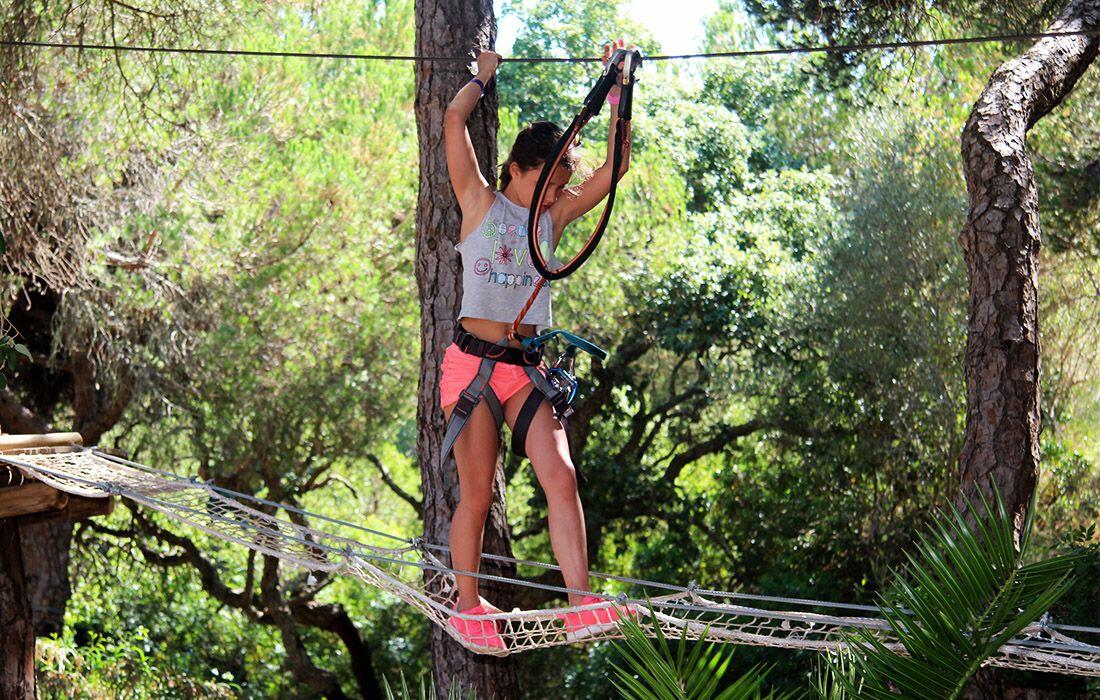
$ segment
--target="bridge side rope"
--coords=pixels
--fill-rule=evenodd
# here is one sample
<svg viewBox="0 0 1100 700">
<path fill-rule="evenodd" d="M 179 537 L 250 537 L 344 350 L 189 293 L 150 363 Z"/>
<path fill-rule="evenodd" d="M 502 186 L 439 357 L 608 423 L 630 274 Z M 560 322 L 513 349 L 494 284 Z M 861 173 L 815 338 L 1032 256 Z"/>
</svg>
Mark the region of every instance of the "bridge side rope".
<svg viewBox="0 0 1100 700">
<path fill-rule="evenodd" d="M 569 588 L 498 575 L 450 569 L 437 554 L 446 558 L 447 547 L 392 534 L 227 489 L 199 480 L 162 471 L 90 448 L 75 447 L 25 449 L 16 454 L 0 454 L 0 463 L 12 466 L 25 476 L 71 494 L 92 497 L 119 495 L 222 540 L 235 543 L 311 571 L 353 576 L 410 604 L 462 643 L 446 620 L 452 617 L 475 619 L 455 612 L 455 573 L 497 582 L 564 593 L 583 593 Z M 666 593 L 648 598 L 602 595 L 600 604 L 571 608 L 508 612 L 475 618 L 494 619 L 509 648 L 496 652 L 496 656 L 571 643 L 557 615 L 568 610 L 592 610 L 626 604 L 636 607 L 643 630 L 654 636 L 658 627 L 667 635 L 738 644 L 835 652 L 842 647 L 841 633 L 861 629 L 869 630 L 891 648 L 904 653 L 885 620 L 877 615 L 837 615 L 812 612 L 816 607 L 877 614 L 877 607 L 702 589 L 693 582 L 688 587 L 594 572 L 594 577 Z M 1100 646 L 1083 643 L 1062 633 L 1068 631 L 1099 634 L 1100 628 L 1054 625 L 1045 620 L 1030 626 L 986 663 L 991 666 L 1100 677 Z M 281 509 L 331 524 L 350 535 L 337 534 L 295 524 L 261 508 Z M 556 570 L 555 565 L 486 554 L 484 559 Z M 607 629 L 586 639 L 595 641 L 621 637 L 617 629 Z M 756 605 L 737 604 L 741 600 L 800 609 L 772 610 Z"/>
</svg>

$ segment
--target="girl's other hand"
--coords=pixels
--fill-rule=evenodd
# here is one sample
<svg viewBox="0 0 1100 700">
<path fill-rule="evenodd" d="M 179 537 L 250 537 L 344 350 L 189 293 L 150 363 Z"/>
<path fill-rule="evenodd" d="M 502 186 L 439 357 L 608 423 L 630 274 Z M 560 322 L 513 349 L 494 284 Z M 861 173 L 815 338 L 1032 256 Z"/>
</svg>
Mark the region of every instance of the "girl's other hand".
<svg viewBox="0 0 1100 700">
<path fill-rule="evenodd" d="M 616 50 L 626 48 L 625 39 L 619 38 L 603 45 L 602 65 L 606 66 L 611 56 Z"/>
<path fill-rule="evenodd" d="M 606 68 L 611 56 L 616 50 L 625 48 L 625 41 L 621 38 L 619 38 L 603 45 L 603 52 L 602 63 Z M 620 93 L 620 87 L 617 83 L 611 87 L 607 97 L 611 100 L 611 104 L 616 104 Z M 622 60 L 618 65 L 622 66 Z"/>
</svg>

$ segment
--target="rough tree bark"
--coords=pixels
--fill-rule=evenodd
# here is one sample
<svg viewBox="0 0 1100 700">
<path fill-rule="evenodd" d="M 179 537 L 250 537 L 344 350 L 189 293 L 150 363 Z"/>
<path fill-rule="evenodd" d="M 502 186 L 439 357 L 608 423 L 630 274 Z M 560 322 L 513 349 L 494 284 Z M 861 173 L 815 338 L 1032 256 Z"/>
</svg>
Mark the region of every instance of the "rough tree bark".
<svg viewBox="0 0 1100 700">
<path fill-rule="evenodd" d="M 421 377 L 418 400 L 418 447 L 423 493 L 424 539 L 429 542 L 448 542 L 451 515 L 458 501 L 458 481 L 453 459 L 438 463 L 443 434 L 443 415 L 438 391 L 442 354 L 452 337 L 459 306 L 461 273 L 460 262 L 452 247 L 459 237 L 460 213 L 449 181 L 443 142 L 444 110 L 456 91 L 471 77 L 464 62 L 426 61 L 417 64 L 415 113 L 418 129 L 420 177 L 416 227 L 416 269 L 421 309 Z M 493 48 L 497 29 L 490 0 L 418 0 L 415 5 L 417 55 L 466 57 L 472 48 Z M 446 696 L 454 682 L 477 693 L 478 698 L 512 698 L 520 696 L 513 661 L 470 654 L 435 625 L 431 631 L 434 679 L 440 694 Z M 497 114 L 498 98 L 492 82 L 469 121 L 469 130 L 482 171 L 490 182 L 495 181 Z M 495 499 L 486 524 L 484 546 L 487 553 L 512 554 L 503 496 L 504 478 L 501 452 L 494 484 Z M 482 594 L 504 609 L 509 609 L 508 592 L 482 582 Z M 515 572 L 482 562 L 483 572 L 511 575 Z"/>
<path fill-rule="evenodd" d="M 25 585 L 20 540 L 20 528 L 12 521 L 0 520 L 0 697 L 13 700 L 30 700 L 36 697 L 34 665 L 35 636 L 29 595 Z"/>
<path fill-rule="evenodd" d="M 0 520 L 0 698 L 12 698 L 16 700 L 36 697 L 34 662 L 36 620 L 35 615 L 35 589 L 32 571 L 28 572 L 25 563 L 25 531 L 36 526 L 22 527 L 11 521 Z M 0 389 L 0 421 L 9 432 L 24 433 L 41 433 L 50 432 L 48 424 L 23 406 L 8 388 Z M 68 551 L 66 547 L 65 570 L 67 577 Z M 65 597 L 67 601 L 68 589 L 66 576 Z"/>
<path fill-rule="evenodd" d="M 34 634 L 39 637 L 61 632 L 65 608 L 71 593 L 68 573 L 72 523 L 66 520 L 45 522 L 21 527 L 20 532 L 24 573 L 34 619 Z M 52 433 L 52 424 L 21 406 L 11 393 L 4 389 L 3 399 L 0 403 L 0 415 L 12 433 Z"/>
<path fill-rule="evenodd" d="M 62 633 L 64 614 L 71 592 L 69 573 L 70 554 L 73 524 L 66 520 L 34 524 L 23 527 L 23 549 L 28 587 L 30 591 L 35 622 L 35 634 L 39 637 Z M 93 367 L 84 357 L 74 357 L 70 365 L 74 397 L 73 403 L 74 423 L 73 428 L 83 436 L 85 444 L 96 445 L 106 431 L 116 424 L 132 397 L 131 388 L 126 381 L 112 391 L 100 387 Z M 48 424 L 41 420 L 37 428 L 25 432 L 50 432 Z"/>
<path fill-rule="evenodd" d="M 969 513 L 979 492 L 991 497 L 994 480 L 1019 531 L 1036 484 L 1040 452 L 1038 287 L 1037 280 L 1040 229 L 1034 169 L 1026 147 L 1026 132 L 1065 98 L 1097 55 L 1100 36 L 1044 37 L 1022 55 L 997 68 L 976 103 L 962 133 L 962 149 L 969 200 L 968 218 L 960 235 L 970 281 L 969 324 L 965 363 L 967 382 L 967 410 L 965 436 L 960 459 L 960 508 Z M 1050 27 L 1049 32 L 1084 31 L 1100 29 L 1100 0 L 1071 0 Z"/>
</svg>

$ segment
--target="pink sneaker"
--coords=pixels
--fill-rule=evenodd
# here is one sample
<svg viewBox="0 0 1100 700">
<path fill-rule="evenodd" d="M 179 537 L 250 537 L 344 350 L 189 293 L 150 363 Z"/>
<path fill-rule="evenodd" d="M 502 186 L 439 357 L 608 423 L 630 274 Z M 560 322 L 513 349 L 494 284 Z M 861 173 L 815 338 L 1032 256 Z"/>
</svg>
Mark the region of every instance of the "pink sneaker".
<svg viewBox="0 0 1100 700">
<path fill-rule="evenodd" d="M 637 612 L 630 606 L 619 605 L 594 596 L 585 596 L 582 600 L 581 606 L 588 606 L 602 604 L 608 606 L 596 609 L 573 611 L 555 615 L 565 623 L 566 631 L 566 638 L 570 641 L 578 641 L 617 627 L 618 621 L 625 616 L 637 617 Z"/>
<path fill-rule="evenodd" d="M 449 626 L 459 633 L 465 647 L 479 653 L 498 653 L 508 650 L 505 642 L 498 632 L 495 620 L 476 620 L 457 617 L 451 617 L 448 622 Z M 464 615 L 487 615 L 501 612 L 483 603 L 483 604 L 459 612 Z"/>
</svg>

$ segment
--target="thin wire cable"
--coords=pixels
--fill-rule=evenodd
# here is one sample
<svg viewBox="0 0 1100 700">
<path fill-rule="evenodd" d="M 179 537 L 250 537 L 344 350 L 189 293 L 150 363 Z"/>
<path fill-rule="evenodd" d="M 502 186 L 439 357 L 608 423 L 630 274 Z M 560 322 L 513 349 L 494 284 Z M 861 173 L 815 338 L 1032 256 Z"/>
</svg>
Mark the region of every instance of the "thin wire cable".
<svg viewBox="0 0 1100 700">
<path fill-rule="evenodd" d="M 291 541 L 295 541 L 314 549 L 326 550 L 342 557 L 358 556 L 365 560 L 418 568 L 443 573 L 466 575 L 475 578 L 575 595 L 594 595 L 606 601 L 634 605 L 656 614 L 651 601 L 623 596 L 614 596 L 484 573 L 460 570 L 423 561 L 412 561 L 386 556 L 369 551 L 369 546 L 344 538 L 336 538 L 350 543 L 343 548 L 336 548 L 314 540 L 298 538 L 285 532 L 261 526 L 253 521 L 244 522 L 207 511 L 201 511 L 108 482 L 98 482 L 37 465 L 26 464 L 8 455 L 0 455 L 1 461 L 93 486 L 108 492 L 127 496 L 140 503 L 160 504 L 168 510 L 180 510 Z M 743 617 L 761 617 L 806 623 L 805 614 L 779 612 L 742 606 L 734 607 L 715 605 L 702 606 L 663 600 L 657 603 L 657 608 Z M 1017 638 L 1009 641 L 1008 645 L 1038 647 L 1061 651 L 1077 651 L 1094 653 L 1100 648 L 1072 640 L 1067 642 Z M 817 622 L 870 629 L 889 629 L 888 621 L 881 618 L 851 618 L 816 615 Z M 197 528 L 249 547 L 249 542 L 225 533 L 215 533 L 197 523 L 193 523 Z M 211 489 L 210 485 L 194 479 L 178 478 L 181 482 L 190 483 L 199 488 Z M 448 611 L 451 615 L 467 618 L 463 613 Z M 300 527 L 287 521 L 286 525 L 297 531 Z M 252 540 L 251 545 L 255 548 L 266 549 Z M 89 448 L 79 448 L 97 454 L 104 454 Z M 354 550 L 352 543 L 364 549 Z M 279 556 L 278 552 L 271 551 L 272 556 Z M 412 552 L 412 546 L 403 551 Z M 159 471 L 148 467 L 149 472 Z"/>
<path fill-rule="evenodd" d="M 806 599 L 701 589 L 697 589 L 648 580 L 595 572 L 589 572 L 591 577 L 682 593 L 693 591 L 701 595 L 766 602 L 798 605 L 808 607 L 821 607 L 854 610 L 864 612 L 878 612 L 879 608 L 874 606 L 848 603 L 842 603 L 812 599 Z M 481 559 L 560 571 L 560 566 L 543 562 L 519 559 L 495 554 L 483 553 Z M 426 548 L 449 553 L 449 546 L 423 543 Z"/>
<path fill-rule="evenodd" d="M 353 523 L 223 487 L 196 477 L 188 477 L 152 467 L 104 452 L 95 447 L 82 448 L 99 457 L 142 471 L 196 484 L 223 494 L 279 508 L 308 517 L 313 517 L 342 526 L 405 543 L 416 543 L 428 549 L 449 553 L 449 546 L 421 541 L 416 538 L 402 537 Z M 877 612 L 878 607 L 820 601 L 706 590 L 699 590 L 704 594 L 723 597 L 741 597 L 754 600 L 780 603 L 842 608 Z M 596 572 L 590 572 L 593 577 L 681 593 L 688 592 L 690 588 L 659 582 Z M 482 553 L 481 559 L 560 571 L 560 565 L 530 560 L 523 560 L 507 556 Z"/>
<path fill-rule="evenodd" d="M 305 516 L 311 517 L 385 538 L 409 544 L 410 539 L 317 513 L 312 512 L 283 503 L 273 501 L 260 497 L 219 486 L 209 481 L 205 481 L 196 477 L 188 477 L 170 472 L 161 470 L 104 452 L 95 447 L 85 448 L 94 455 L 135 469 L 190 482 L 202 485 L 225 495 L 241 498 Z"/>
<path fill-rule="evenodd" d="M 401 537 L 367 527 L 233 490 L 193 477 L 188 477 L 155 468 L 104 452 L 95 447 L 83 448 L 97 456 L 135 469 L 197 484 L 223 494 L 284 509 L 308 517 L 313 517 L 342 526 L 405 543 L 415 542 L 421 546 L 436 551 L 450 553 L 449 546 L 421 541 L 416 538 Z M 697 594 L 808 607 L 823 607 L 877 613 L 879 609 L 873 606 L 787 597 L 703 589 L 697 589 Z M 590 577 L 680 593 L 691 592 L 691 588 L 662 582 L 590 571 Z M 481 559 L 558 571 L 562 568 L 555 564 L 486 553 L 482 553 Z"/>
<path fill-rule="evenodd" d="M 789 47 L 768 47 L 729 51 L 646 56 L 647 61 L 729 58 L 820 53 L 841 53 L 982 43 L 1015 42 L 1064 37 L 1089 37 L 1100 36 L 1100 30 L 1070 30 L 1066 31 L 1010 33 L 993 35 L 857 43 L 833 45 L 829 44 Z M 331 52 L 270 51 L 260 50 L 166 47 L 118 44 L 95 44 L 18 40 L 0 40 L 0 46 L 132 52 L 261 57 L 354 60 L 472 63 L 474 56 L 446 56 L 398 55 Z M 542 56 L 538 57 L 502 57 L 502 63 L 590 63 L 603 62 L 601 57 L 564 57 Z"/>
<path fill-rule="evenodd" d="M 417 568 L 442 573 L 464 575 L 479 579 L 568 594 L 597 597 L 605 601 L 638 606 L 654 612 L 654 604 L 648 600 L 623 596 L 617 596 L 491 574 L 463 570 L 422 561 L 413 561 L 386 556 L 363 550 L 355 551 L 350 547 L 338 548 L 315 541 L 298 538 L 251 522 L 245 522 L 192 508 L 111 484 L 111 490 L 139 502 L 159 503 L 170 510 L 180 510 L 299 543 L 345 557 L 357 556 L 369 561 Z M 742 617 L 760 617 L 796 622 L 807 622 L 803 614 L 793 614 L 743 606 L 734 607 L 719 605 L 706 606 L 663 600 L 656 604 L 656 608 Z M 882 618 L 859 618 L 822 616 L 816 621 L 841 626 L 885 630 L 890 628 L 888 621 Z M 1100 648 L 1075 642 L 1053 642 L 1024 639 L 1011 639 L 1006 644 L 1095 653 Z M 448 611 L 452 615 L 466 619 L 490 619 L 494 616 L 469 616 L 457 611 Z M 59 473 L 65 477 L 91 484 L 98 483 Z M 34 469 L 50 470 L 33 465 Z M 297 529 L 292 523 L 286 524 Z"/>
<path fill-rule="evenodd" d="M 315 540 L 296 537 L 285 532 L 260 525 L 253 521 L 244 521 L 219 515 L 209 511 L 202 511 L 177 503 L 165 500 L 109 482 L 98 482 L 37 465 L 26 464 L 6 455 L 0 459 L 30 469 L 93 486 L 108 492 L 126 496 L 140 503 L 159 504 L 168 510 L 183 511 L 240 528 L 249 529 L 344 557 L 357 556 L 369 561 L 413 567 L 445 573 L 465 575 L 480 579 L 578 595 L 591 595 L 592 592 L 477 572 L 461 570 L 420 561 L 412 561 L 385 556 L 361 549 L 357 551 L 349 544 L 343 548 L 334 547 Z M 662 601 L 660 607 L 696 612 L 768 617 L 793 621 L 805 621 L 802 616 L 745 607 L 703 606 Z M 886 621 L 878 619 L 830 618 L 842 624 L 875 628 L 880 628 Z M 615 597 L 595 592 L 596 596 L 608 601 L 617 601 L 649 607 L 646 601 L 640 599 Z M 180 481 L 193 484 L 198 488 L 211 488 L 203 482 L 184 478 Z M 221 537 L 247 544 L 237 537 L 220 533 Z M 300 528 L 289 522 L 285 524 L 295 530 Z M 200 529 L 208 530 L 195 522 Z"/>
<path fill-rule="evenodd" d="M 1095 634 L 1100 634 L 1100 628 L 1094 627 L 1079 626 L 1073 625 L 1053 624 L 1049 624 L 1048 627 L 1055 629 L 1068 631 L 1092 633 Z"/>
<path fill-rule="evenodd" d="M 801 47 L 780 47 L 737 50 L 733 51 L 651 56 L 645 58 L 650 61 L 677 60 L 699 58 L 734 58 L 756 56 L 819 53 L 845 53 L 859 51 L 895 49 L 982 43 L 1013 42 L 1072 36 L 1100 36 L 1100 30 L 1068 30 L 1070 31 L 1048 32 L 1014 33 L 965 37 L 950 37 L 922 40 L 906 40 L 858 43 L 838 45 L 820 45 Z"/>
<path fill-rule="evenodd" d="M 158 504 L 168 510 L 182 511 L 215 521 L 258 532 L 343 557 L 356 556 L 368 561 L 412 567 L 445 573 L 462 575 L 484 580 L 581 596 L 590 595 L 609 601 L 648 606 L 646 600 L 618 596 L 496 575 L 451 568 L 422 561 L 413 561 L 386 556 L 367 551 L 368 546 L 356 542 L 362 549 L 357 550 L 349 545 L 343 548 L 331 546 L 318 541 L 299 537 L 249 521 L 242 521 L 162 499 L 109 482 L 98 482 L 37 465 L 21 462 L 9 455 L 0 455 L 0 459 L 32 471 L 37 471 L 92 486 L 111 494 L 123 495 L 139 503 Z M 746 616 L 761 616 L 794 621 L 804 621 L 802 616 L 746 607 L 703 606 L 662 601 L 659 606 L 688 611 Z M 849 618 L 835 618 L 839 623 L 878 628 L 885 620 Z M 222 537 L 245 544 L 239 538 L 221 533 Z M 199 489 L 208 486 L 199 481 L 193 482 Z M 286 522 L 288 527 L 299 531 L 299 526 Z M 200 524 L 193 524 L 200 529 L 205 529 Z"/>
</svg>

